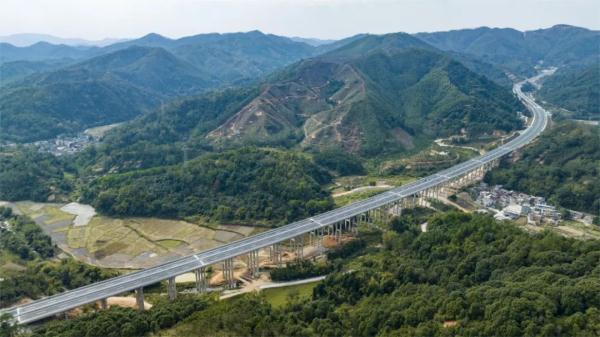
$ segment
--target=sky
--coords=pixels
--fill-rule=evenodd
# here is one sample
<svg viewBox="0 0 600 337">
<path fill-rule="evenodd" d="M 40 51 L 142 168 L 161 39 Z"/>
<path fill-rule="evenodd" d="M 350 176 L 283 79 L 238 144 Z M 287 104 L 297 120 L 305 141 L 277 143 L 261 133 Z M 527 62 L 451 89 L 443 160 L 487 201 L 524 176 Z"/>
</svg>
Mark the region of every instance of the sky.
<svg viewBox="0 0 600 337">
<path fill-rule="evenodd" d="M 118 0 L 2 0 L 0 15 L 0 36 L 18 33 L 42 33 L 68 38 L 82 38 L 94 40 L 105 38 L 134 38 L 153 32 L 173 38 L 209 32 L 234 32 L 256 30 L 281 35 L 336 39 L 360 33 L 383 33 L 403 31 L 408 33 L 437 31 L 484 26 L 499 27 L 508 27 L 525 30 L 549 27 L 558 23 L 580 26 L 592 29 L 600 29 L 600 0 L 385 0 Z"/>
</svg>

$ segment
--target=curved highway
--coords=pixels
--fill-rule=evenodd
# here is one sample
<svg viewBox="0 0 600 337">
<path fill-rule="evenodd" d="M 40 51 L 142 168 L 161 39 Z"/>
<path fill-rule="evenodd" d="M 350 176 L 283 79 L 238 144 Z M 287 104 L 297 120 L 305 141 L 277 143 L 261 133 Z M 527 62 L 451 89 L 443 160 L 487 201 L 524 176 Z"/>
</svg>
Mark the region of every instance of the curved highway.
<svg viewBox="0 0 600 337">
<path fill-rule="evenodd" d="M 461 176 L 487 163 L 499 158 L 525 145 L 538 136 L 547 126 L 547 113 L 532 98 L 521 91 L 522 82 L 514 85 L 513 91 L 530 111 L 533 118 L 528 128 L 522 131 L 519 136 L 507 143 L 485 154 L 454 166 L 432 175 L 377 195 L 313 217 L 299 221 L 231 243 L 153 267 L 99 282 L 5 310 L 9 313 L 20 323 L 28 323 L 63 312 L 82 305 L 162 281 L 170 277 L 185 273 L 231 258 L 299 236 L 310 231 L 325 227 L 409 196 Z"/>
</svg>

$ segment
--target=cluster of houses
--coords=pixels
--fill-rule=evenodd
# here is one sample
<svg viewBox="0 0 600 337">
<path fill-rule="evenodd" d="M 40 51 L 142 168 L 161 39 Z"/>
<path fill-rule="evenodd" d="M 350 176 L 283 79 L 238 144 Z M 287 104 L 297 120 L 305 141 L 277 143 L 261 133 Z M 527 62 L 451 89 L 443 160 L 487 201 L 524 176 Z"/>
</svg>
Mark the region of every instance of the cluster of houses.
<svg viewBox="0 0 600 337">
<path fill-rule="evenodd" d="M 88 145 L 94 142 L 96 140 L 92 137 L 84 133 L 80 133 L 75 136 L 71 137 L 65 136 L 60 136 L 54 139 L 34 142 L 34 145 L 38 147 L 39 150 L 45 152 L 49 152 L 57 156 L 68 154 L 72 154 L 78 152 L 82 150 Z"/>
<path fill-rule="evenodd" d="M 527 217 L 528 224 L 532 224 L 536 225 L 545 224 L 557 225 L 561 219 L 561 213 L 557 210 L 555 206 L 547 204 L 543 197 L 533 196 L 527 194 L 504 189 L 501 185 L 492 186 L 482 183 L 478 188 L 479 193 L 476 202 L 486 208 L 496 212 L 494 217 L 499 220 L 513 220 L 520 217 Z"/>
</svg>

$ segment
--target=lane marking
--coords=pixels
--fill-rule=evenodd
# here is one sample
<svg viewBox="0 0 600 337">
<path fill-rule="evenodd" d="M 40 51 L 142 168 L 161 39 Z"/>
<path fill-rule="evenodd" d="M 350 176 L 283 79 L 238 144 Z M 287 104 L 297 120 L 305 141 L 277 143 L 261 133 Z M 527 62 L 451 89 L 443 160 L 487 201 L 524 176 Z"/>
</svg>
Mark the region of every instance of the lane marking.
<svg viewBox="0 0 600 337">
<path fill-rule="evenodd" d="M 310 219 L 309 217 L 309 220 L 319 225 L 320 226 L 324 226 L 322 223 L 316 220 L 311 217 Z"/>
<path fill-rule="evenodd" d="M 130 277 L 125 277 L 115 280 L 107 280 L 107 283 L 102 282 L 94 284 L 89 287 L 79 288 L 80 293 L 74 292 L 69 294 L 69 292 L 63 293 L 50 300 L 50 304 L 44 305 L 43 301 L 36 303 L 43 308 L 26 311 L 29 312 L 35 312 L 54 305 L 59 305 L 67 301 L 76 301 L 85 295 L 93 295 L 103 291 L 112 291 L 112 289 L 120 285 L 126 285 L 132 283 L 140 283 L 141 280 L 150 277 L 157 277 L 159 272 L 175 271 L 175 269 L 188 268 L 189 260 L 190 256 L 162 265 L 152 267 L 139 274 L 130 274 Z M 311 222 L 306 223 L 298 222 L 283 227 L 282 230 L 271 233 L 265 232 L 265 235 L 258 235 L 244 243 L 242 238 L 239 242 L 233 242 L 229 248 L 223 247 L 219 247 L 203 252 L 208 257 L 213 257 L 218 258 L 228 254 L 233 251 L 246 249 L 249 245 L 256 245 L 276 238 L 292 231 L 298 232 L 309 226 Z M 541 125 L 537 125 L 539 119 L 537 114 L 542 114 L 541 118 L 546 117 L 544 109 L 538 108 L 542 111 L 534 111 L 532 124 L 529 129 L 520 134 L 526 138 L 516 138 L 500 147 L 488 154 L 489 159 L 495 159 L 503 156 L 505 151 L 509 152 L 524 145 L 536 137 L 545 127 L 548 119 L 544 119 Z M 362 209 L 370 209 L 374 203 L 380 202 L 386 198 L 373 198 L 376 200 L 370 200 L 366 199 L 365 202 L 358 202 L 350 207 L 329 211 L 319 216 L 343 216 L 347 213 L 356 211 Z M 424 184 L 432 183 L 431 179 L 424 179 L 419 181 L 413 182 L 399 188 L 405 190 L 423 188 Z M 465 169 L 470 165 L 466 164 L 456 168 L 453 171 Z M 309 220 L 321 226 L 324 225 L 311 217 Z M 16 307 L 19 317 L 21 314 L 21 307 Z M 64 299 L 70 294 L 73 299 Z M 193 255 L 197 260 L 201 261 L 198 256 Z M 37 308 L 33 302 L 31 308 Z M 396 191 L 391 193 L 399 195 Z M 25 304 L 24 308 L 29 309 Z M 106 284 L 106 288 L 101 286 Z M 481 163 L 481 160 L 475 160 Z M 437 176 L 446 176 L 438 174 Z M 167 270 L 161 269 L 167 267 Z M 89 289 L 89 293 L 85 291 Z"/>
</svg>

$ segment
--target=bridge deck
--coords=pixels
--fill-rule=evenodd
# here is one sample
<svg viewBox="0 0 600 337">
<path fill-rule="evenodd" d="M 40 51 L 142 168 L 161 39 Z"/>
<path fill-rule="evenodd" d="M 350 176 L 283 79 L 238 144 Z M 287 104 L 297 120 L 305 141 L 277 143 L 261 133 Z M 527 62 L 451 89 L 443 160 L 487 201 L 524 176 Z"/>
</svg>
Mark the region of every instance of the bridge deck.
<svg viewBox="0 0 600 337">
<path fill-rule="evenodd" d="M 106 280 L 5 310 L 16 318 L 19 323 L 29 323 L 89 303 L 138 288 L 159 282 L 168 278 L 200 268 L 296 237 L 303 234 L 361 214 L 451 180 L 479 167 L 484 164 L 501 157 L 528 143 L 543 131 L 547 123 L 547 113 L 529 97 L 520 91 L 520 84 L 516 84 L 514 91 L 533 114 L 533 122 L 519 136 L 508 143 L 485 154 L 411 183 L 337 209 L 330 211 L 234 242 L 150 268 Z"/>
</svg>

